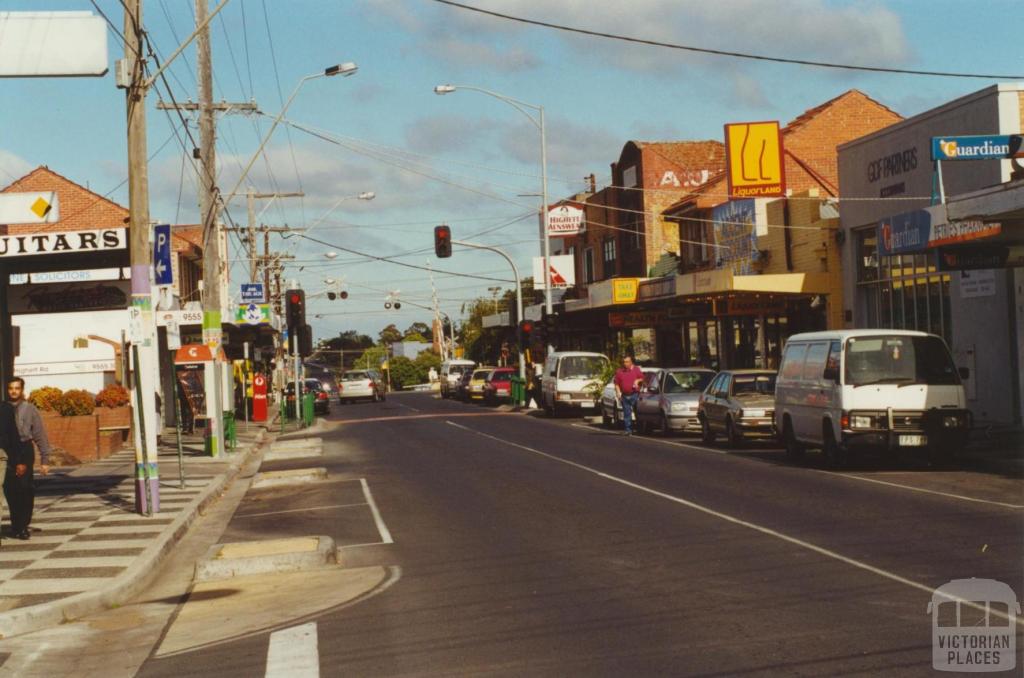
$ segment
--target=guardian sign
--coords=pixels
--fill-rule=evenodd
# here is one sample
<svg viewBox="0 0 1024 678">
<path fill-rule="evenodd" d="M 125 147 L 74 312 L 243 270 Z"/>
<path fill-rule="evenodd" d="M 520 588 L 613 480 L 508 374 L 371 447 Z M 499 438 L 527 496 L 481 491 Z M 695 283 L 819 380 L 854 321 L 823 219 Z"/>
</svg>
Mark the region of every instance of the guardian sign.
<svg viewBox="0 0 1024 678">
<path fill-rule="evenodd" d="M 1024 135 L 972 135 L 970 136 L 948 136 L 932 138 L 932 159 L 938 161 L 1004 159 L 1018 157 L 1024 157 L 1024 149 L 1021 144 L 1024 140 Z"/>
</svg>

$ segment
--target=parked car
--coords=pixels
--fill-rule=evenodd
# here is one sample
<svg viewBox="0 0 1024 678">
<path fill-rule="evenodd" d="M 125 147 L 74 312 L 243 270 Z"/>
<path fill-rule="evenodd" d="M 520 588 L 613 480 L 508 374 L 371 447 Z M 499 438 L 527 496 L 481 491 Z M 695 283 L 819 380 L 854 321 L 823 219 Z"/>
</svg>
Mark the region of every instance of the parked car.
<svg viewBox="0 0 1024 678">
<path fill-rule="evenodd" d="M 467 387 L 467 400 L 472 401 L 483 401 L 484 397 L 484 386 L 487 379 L 491 373 L 495 368 L 491 367 L 482 367 L 473 371 L 472 375 Z"/>
<path fill-rule="evenodd" d="M 966 443 L 972 420 L 961 381 L 969 376 L 966 368 L 956 368 L 945 341 L 935 335 L 911 331 L 865 329 L 797 334 L 789 338 L 784 350 L 776 393 L 775 424 L 790 457 L 800 459 L 806 447 L 821 448 L 830 465 L 842 466 L 854 450 L 873 449 L 892 452 L 904 449 L 926 450 L 935 462 L 945 462 Z"/>
<path fill-rule="evenodd" d="M 510 367 L 499 367 L 491 371 L 484 385 L 484 402 L 488 404 L 495 404 L 501 401 L 507 401 L 511 399 L 511 379 L 517 374 L 515 369 Z"/>
<path fill-rule="evenodd" d="M 545 361 L 542 382 L 542 404 L 547 415 L 552 417 L 557 410 L 566 409 L 577 411 L 593 411 L 597 404 L 595 395 L 589 391 L 609 364 L 609 360 L 604 354 L 589 352 L 570 351 L 550 353 Z"/>
<path fill-rule="evenodd" d="M 317 363 L 303 363 L 304 374 L 309 378 L 314 378 L 320 381 L 324 389 L 328 393 L 329 397 L 335 396 L 337 392 L 337 379 L 335 373 L 327 367 Z"/>
<path fill-rule="evenodd" d="M 649 432 L 654 428 L 659 429 L 663 435 L 669 435 L 672 431 L 701 432 L 701 425 L 697 415 L 701 395 L 716 374 L 712 370 L 697 368 L 663 368 L 646 378 L 644 386 L 639 395 L 636 410 L 638 429 L 642 432 Z"/>
<path fill-rule="evenodd" d="M 600 401 L 600 405 L 603 425 L 607 427 L 617 427 L 623 424 L 621 404 L 616 396 L 614 382 L 614 378 L 607 383 L 602 391 Z M 645 380 L 650 375 L 657 373 L 659 368 L 655 367 L 640 367 L 645 376 Z"/>
<path fill-rule="evenodd" d="M 313 393 L 314 399 L 314 414 L 329 414 L 329 393 L 324 389 L 321 381 L 317 379 L 308 378 L 304 380 L 303 389 L 303 394 Z M 292 416 L 295 416 L 296 411 L 295 402 L 295 382 L 290 382 L 286 385 L 285 392 L 285 398 Z"/>
<path fill-rule="evenodd" d="M 360 400 L 365 400 L 376 402 L 384 400 L 385 396 L 383 381 L 378 374 L 369 370 L 349 370 L 344 372 L 338 385 L 338 394 L 339 402 L 343 404 Z"/>
<path fill-rule="evenodd" d="M 465 402 L 469 401 L 469 385 L 474 373 L 474 370 L 467 370 L 461 374 L 457 382 L 455 389 L 454 397 Z"/>
<path fill-rule="evenodd" d="M 440 387 L 440 394 L 442 398 L 448 398 L 455 397 L 460 379 L 465 372 L 472 372 L 476 363 L 470 360 L 460 359 L 453 359 L 442 362 L 439 375 Z"/>
<path fill-rule="evenodd" d="M 770 370 L 742 369 L 722 371 L 713 379 L 700 397 L 698 412 L 704 442 L 713 442 L 718 434 L 725 434 L 731 447 L 741 447 L 749 438 L 774 436 L 774 401 L 777 372 Z"/>
</svg>

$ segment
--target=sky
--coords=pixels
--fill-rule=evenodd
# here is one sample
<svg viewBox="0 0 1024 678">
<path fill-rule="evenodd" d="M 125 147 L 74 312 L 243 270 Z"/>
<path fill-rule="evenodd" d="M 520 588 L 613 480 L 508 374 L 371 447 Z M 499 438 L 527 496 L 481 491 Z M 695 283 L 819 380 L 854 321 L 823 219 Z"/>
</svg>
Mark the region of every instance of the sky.
<svg viewBox="0 0 1024 678">
<path fill-rule="evenodd" d="M 496 254 L 456 248 L 452 259 L 438 260 L 433 255 L 433 226 L 449 223 L 454 238 L 502 247 L 528 277 L 533 256 L 539 255 L 540 135 L 528 117 L 501 100 L 468 89 L 437 97 L 433 86 L 448 83 L 489 90 L 545 109 L 551 201 L 585 189 L 584 177 L 594 173 L 599 188 L 610 183 L 610 166 L 628 140 L 721 140 L 723 123 L 755 120 L 790 121 L 804 111 L 855 87 L 907 117 L 1000 81 L 989 78 L 948 78 L 842 71 L 707 55 L 570 34 L 490 17 L 427 0 L 231 0 L 211 24 L 215 100 L 256 103 L 263 115 L 224 114 L 218 118 L 218 184 L 229 192 L 300 80 L 338 62 L 357 62 L 353 76 L 306 80 L 244 182 L 261 192 L 305 192 L 305 198 L 282 198 L 257 205 L 258 223 L 307 229 L 304 237 L 272 238 L 272 251 L 294 254 L 284 274 L 307 290 L 310 321 L 319 340 L 352 329 L 375 337 L 383 326 L 430 322 L 434 290 L 443 311 L 457 320 L 465 302 L 511 284 L 508 264 Z M 1006 75 L 1024 81 L 1024 53 L 1018 33 L 1024 10 L 1018 0 L 908 0 L 903 2 L 828 0 L 629 0 L 465 0 L 466 4 L 532 19 L 657 41 L 790 58 L 901 68 Z M 0 81 L 0 183 L 6 184 L 42 164 L 127 206 L 124 92 L 115 88 L 112 63 L 123 56 L 122 39 L 108 30 L 111 71 L 103 78 L 7 79 Z M 147 97 L 151 218 L 182 225 L 197 222 L 196 171 L 180 116 L 156 108 L 159 101 L 197 99 L 194 45 L 169 67 L 167 81 Z M 144 0 L 143 22 L 159 58 L 164 59 L 188 36 L 194 24 L 194 0 Z M 120 32 L 124 7 L 111 0 L 0 0 L 0 11 L 82 10 L 105 14 Z M 232 296 L 247 279 L 247 255 L 232 241 Z M 343 281 L 350 298 L 331 301 L 320 295 L 329 279 Z M 227 219 L 246 224 L 245 199 L 230 203 Z M 198 143 L 197 119 L 186 114 L 187 130 Z M 403 303 L 400 311 L 383 307 L 389 293 Z M 366 190 L 376 193 L 372 202 L 353 199 Z M 427 271 L 365 257 L 386 257 Z"/>
</svg>

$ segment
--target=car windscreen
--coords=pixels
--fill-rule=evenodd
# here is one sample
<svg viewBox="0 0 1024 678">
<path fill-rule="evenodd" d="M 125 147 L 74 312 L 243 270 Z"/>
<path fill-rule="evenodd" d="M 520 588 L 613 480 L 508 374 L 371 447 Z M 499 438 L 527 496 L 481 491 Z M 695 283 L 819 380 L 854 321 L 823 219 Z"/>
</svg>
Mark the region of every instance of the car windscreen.
<svg viewBox="0 0 1024 678">
<path fill-rule="evenodd" d="M 451 365 L 448 369 L 448 375 L 455 376 L 463 374 L 465 371 L 473 369 L 468 365 Z"/>
<path fill-rule="evenodd" d="M 880 335 L 879 336 L 853 337 L 847 341 L 844 381 L 849 385 L 859 386 L 873 384 L 906 384 L 955 385 L 959 383 L 958 374 L 947 348 L 942 340 L 934 336 Z"/>
<path fill-rule="evenodd" d="M 514 371 L 508 370 L 494 370 L 488 378 L 488 381 L 509 381 L 514 374 Z"/>
<path fill-rule="evenodd" d="M 772 395 L 775 393 L 776 379 L 776 374 L 743 374 L 739 375 L 734 375 L 733 396 L 742 397 L 754 395 Z"/>
<path fill-rule="evenodd" d="M 602 372 L 608 363 L 607 359 L 602 356 L 568 356 L 561 359 L 558 369 L 558 378 L 563 379 L 576 379 L 580 378 L 589 379 L 599 376 Z"/>
<path fill-rule="evenodd" d="M 473 373 L 472 379 L 477 380 L 482 380 L 486 379 L 489 374 L 490 374 L 491 370 L 478 370 Z"/>
<path fill-rule="evenodd" d="M 344 381 L 357 381 L 364 380 L 369 378 L 368 372 L 358 371 L 352 371 L 344 373 L 343 378 Z"/>
<path fill-rule="evenodd" d="M 713 377 L 715 373 L 707 372 L 679 371 L 677 372 L 671 372 L 666 376 L 665 385 L 665 393 L 686 393 L 693 392 L 698 393 L 703 392 L 706 387 Z"/>
</svg>

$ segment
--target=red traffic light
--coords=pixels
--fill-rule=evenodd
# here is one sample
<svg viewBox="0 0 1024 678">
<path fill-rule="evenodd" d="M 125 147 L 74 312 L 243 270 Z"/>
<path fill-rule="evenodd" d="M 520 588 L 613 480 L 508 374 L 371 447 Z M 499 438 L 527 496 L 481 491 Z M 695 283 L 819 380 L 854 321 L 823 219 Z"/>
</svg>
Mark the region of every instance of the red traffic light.
<svg viewBox="0 0 1024 678">
<path fill-rule="evenodd" d="M 523 320 L 520 324 L 520 330 L 525 334 L 531 334 L 534 328 L 534 323 L 529 320 Z"/>
<path fill-rule="evenodd" d="M 449 226 L 445 225 L 440 225 L 434 228 L 435 250 L 436 256 L 440 258 L 446 258 L 451 256 L 452 252 L 451 230 Z"/>
</svg>

